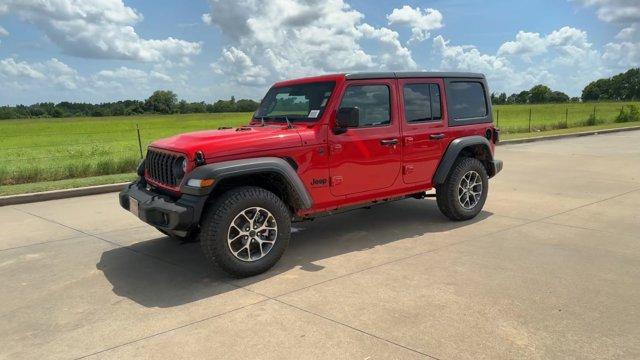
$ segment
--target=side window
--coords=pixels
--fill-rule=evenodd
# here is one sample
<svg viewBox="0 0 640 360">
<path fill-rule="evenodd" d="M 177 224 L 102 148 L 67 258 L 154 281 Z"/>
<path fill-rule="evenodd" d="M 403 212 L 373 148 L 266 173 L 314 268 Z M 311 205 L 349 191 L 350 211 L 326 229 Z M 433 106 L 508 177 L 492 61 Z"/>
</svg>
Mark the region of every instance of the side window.
<svg viewBox="0 0 640 360">
<path fill-rule="evenodd" d="M 449 113 L 452 120 L 460 120 L 487 117 L 487 106 L 484 88 L 480 82 L 464 81 L 457 81 L 448 84 L 447 93 L 448 102 L 450 103 Z"/>
<path fill-rule="evenodd" d="M 385 125 L 390 124 L 391 115 L 390 108 L 390 94 L 388 86 L 384 85 L 354 85 L 347 88 L 343 97 L 340 108 L 353 107 L 359 108 L 360 118 L 359 127 L 367 127 Z"/>
<path fill-rule="evenodd" d="M 406 84 L 403 89 L 404 101 L 405 118 L 407 122 L 420 122 L 438 120 L 442 118 L 441 112 L 440 95 L 439 85 L 435 84 L 428 84 Z"/>
</svg>

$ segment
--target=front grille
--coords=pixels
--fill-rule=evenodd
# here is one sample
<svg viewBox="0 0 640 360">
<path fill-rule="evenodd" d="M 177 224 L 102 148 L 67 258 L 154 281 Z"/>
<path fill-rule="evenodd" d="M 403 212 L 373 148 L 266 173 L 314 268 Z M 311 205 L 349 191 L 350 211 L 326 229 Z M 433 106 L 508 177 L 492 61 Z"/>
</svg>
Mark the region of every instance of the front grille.
<svg viewBox="0 0 640 360">
<path fill-rule="evenodd" d="M 145 166 L 148 176 L 153 180 L 159 183 L 174 187 L 178 185 L 180 180 L 176 175 L 174 170 L 177 159 L 183 157 L 179 155 L 166 153 L 149 149 L 147 152 L 147 156 L 145 162 Z"/>
</svg>

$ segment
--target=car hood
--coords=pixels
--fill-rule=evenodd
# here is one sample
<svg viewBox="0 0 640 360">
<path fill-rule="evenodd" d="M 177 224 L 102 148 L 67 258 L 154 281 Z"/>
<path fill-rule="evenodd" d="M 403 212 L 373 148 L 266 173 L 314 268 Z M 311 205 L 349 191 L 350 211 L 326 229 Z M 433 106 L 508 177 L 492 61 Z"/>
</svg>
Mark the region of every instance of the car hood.
<svg viewBox="0 0 640 360">
<path fill-rule="evenodd" d="M 211 130 L 186 133 L 158 140 L 152 143 L 151 147 L 173 151 L 185 154 L 192 160 L 197 151 L 202 151 L 206 158 L 210 158 L 245 153 L 301 146 L 302 142 L 297 127 L 289 128 L 285 125 L 266 125 L 234 128 L 217 130 Z"/>
</svg>

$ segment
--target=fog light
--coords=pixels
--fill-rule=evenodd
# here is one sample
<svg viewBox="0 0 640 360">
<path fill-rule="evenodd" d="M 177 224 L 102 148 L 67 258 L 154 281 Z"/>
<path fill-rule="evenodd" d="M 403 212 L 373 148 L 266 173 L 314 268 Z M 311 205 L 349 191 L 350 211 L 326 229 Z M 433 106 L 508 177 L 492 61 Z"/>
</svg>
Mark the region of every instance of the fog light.
<svg viewBox="0 0 640 360">
<path fill-rule="evenodd" d="M 187 185 L 192 187 L 201 188 L 207 187 L 213 185 L 214 181 L 214 179 L 189 179 L 187 183 Z"/>
</svg>

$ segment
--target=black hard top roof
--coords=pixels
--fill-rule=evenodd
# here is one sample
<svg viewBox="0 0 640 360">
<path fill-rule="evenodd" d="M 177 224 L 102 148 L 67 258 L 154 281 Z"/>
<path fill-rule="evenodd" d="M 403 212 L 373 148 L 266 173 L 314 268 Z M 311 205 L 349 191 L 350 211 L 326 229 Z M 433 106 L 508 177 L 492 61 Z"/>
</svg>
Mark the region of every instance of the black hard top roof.
<svg viewBox="0 0 640 360">
<path fill-rule="evenodd" d="M 370 72 L 366 73 L 349 73 L 345 74 L 345 78 L 349 80 L 362 79 L 373 79 L 396 78 L 474 78 L 483 79 L 485 78 L 484 74 L 479 73 L 461 72 Z"/>
</svg>

